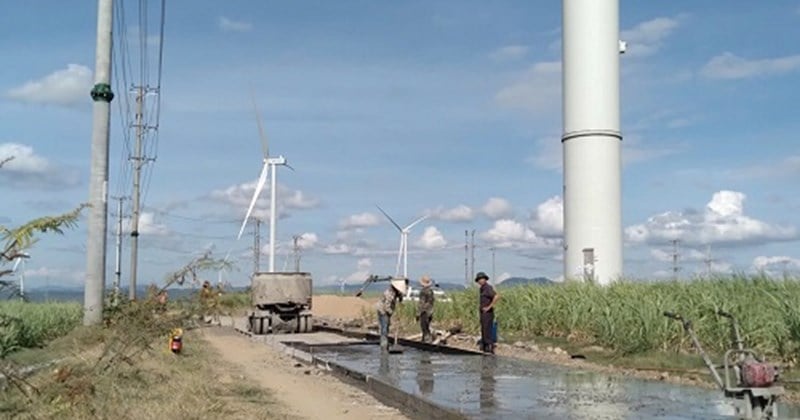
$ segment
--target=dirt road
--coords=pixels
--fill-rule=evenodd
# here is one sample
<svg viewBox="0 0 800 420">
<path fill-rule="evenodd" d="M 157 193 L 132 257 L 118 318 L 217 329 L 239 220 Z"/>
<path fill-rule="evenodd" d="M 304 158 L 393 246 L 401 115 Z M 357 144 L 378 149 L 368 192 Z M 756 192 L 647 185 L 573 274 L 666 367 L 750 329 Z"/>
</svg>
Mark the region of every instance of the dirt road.
<svg viewBox="0 0 800 420">
<path fill-rule="evenodd" d="M 384 405 L 364 392 L 311 367 L 297 364 L 293 359 L 261 343 L 254 342 L 228 328 L 212 328 L 203 330 L 203 336 L 213 350 L 221 356 L 223 360 L 238 367 L 238 379 L 256 384 L 270 391 L 274 399 L 280 403 L 287 417 L 307 419 L 345 419 L 352 420 L 385 419 L 390 420 L 407 418 L 395 409 Z"/>
</svg>

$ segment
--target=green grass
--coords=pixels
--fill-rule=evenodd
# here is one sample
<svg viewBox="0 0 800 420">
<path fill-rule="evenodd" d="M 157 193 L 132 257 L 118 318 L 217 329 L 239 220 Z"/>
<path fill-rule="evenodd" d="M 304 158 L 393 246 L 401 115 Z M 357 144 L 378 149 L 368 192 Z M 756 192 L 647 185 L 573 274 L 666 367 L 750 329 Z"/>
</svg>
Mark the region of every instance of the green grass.
<svg viewBox="0 0 800 420">
<path fill-rule="evenodd" d="M 51 340 L 63 336 L 80 324 L 82 317 L 82 306 L 77 303 L 30 303 L 18 301 L 1 301 L 0 306 L 0 357 L 20 349 L 27 348 L 41 347 Z"/>
<path fill-rule="evenodd" d="M 499 290 L 502 296 L 496 311 L 501 336 L 562 338 L 572 343 L 595 345 L 612 350 L 618 355 L 633 355 L 656 351 L 691 352 L 691 342 L 679 323 L 663 317 L 663 311 L 674 311 L 692 320 L 699 339 L 706 349 L 717 354 L 730 347 L 730 330 L 728 321 L 715 315 L 717 309 L 724 309 L 738 317 L 746 344 L 768 355 L 786 360 L 796 360 L 800 354 L 800 283 L 795 279 L 771 279 L 761 276 L 738 276 L 733 276 L 683 282 L 619 282 L 607 287 L 572 282 L 550 286 L 528 286 Z M 467 331 L 476 332 L 478 328 L 477 289 L 451 294 L 453 303 L 436 303 L 435 320 L 445 327 L 459 322 Z M 401 317 L 413 320 L 415 305 L 402 305 Z"/>
</svg>

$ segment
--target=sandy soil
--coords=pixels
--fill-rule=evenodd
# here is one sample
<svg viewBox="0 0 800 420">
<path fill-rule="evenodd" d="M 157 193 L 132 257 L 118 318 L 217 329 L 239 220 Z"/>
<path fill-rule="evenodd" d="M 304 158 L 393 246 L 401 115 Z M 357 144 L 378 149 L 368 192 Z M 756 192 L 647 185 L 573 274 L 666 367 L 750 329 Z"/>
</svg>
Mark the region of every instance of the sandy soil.
<svg viewBox="0 0 800 420">
<path fill-rule="evenodd" d="M 299 364 L 287 356 L 278 352 L 263 344 L 252 341 L 228 328 L 206 328 L 203 337 L 224 360 L 239 367 L 241 379 L 253 382 L 270 391 L 274 398 L 285 407 L 287 416 L 308 419 L 344 419 L 353 420 L 386 419 L 407 419 L 398 410 L 386 406 L 364 392 L 350 385 L 343 383 L 315 368 Z M 341 311 L 353 310 L 348 307 Z"/>
<path fill-rule="evenodd" d="M 320 317 L 334 319 L 354 319 L 359 318 L 365 313 L 371 313 L 374 309 L 374 304 L 364 299 L 352 296 L 318 295 L 313 296 L 312 311 L 315 317 Z"/>
</svg>

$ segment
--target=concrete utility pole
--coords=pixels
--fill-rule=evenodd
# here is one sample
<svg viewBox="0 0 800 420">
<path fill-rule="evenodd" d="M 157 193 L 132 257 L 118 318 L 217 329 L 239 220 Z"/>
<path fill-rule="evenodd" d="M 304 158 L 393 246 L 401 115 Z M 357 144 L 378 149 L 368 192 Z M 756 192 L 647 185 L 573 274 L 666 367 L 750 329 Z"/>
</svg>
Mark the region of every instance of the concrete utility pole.
<svg viewBox="0 0 800 420">
<path fill-rule="evenodd" d="M 113 284 L 113 294 L 111 302 L 112 306 L 117 306 L 120 294 L 121 276 L 121 264 L 122 242 L 123 214 L 123 202 L 126 197 L 112 197 L 113 199 L 118 200 L 118 209 L 116 240 L 115 269 L 115 276 Z"/>
<path fill-rule="evenodd" d="M 711 249 L 710 245 L 707 245 L 707 250 L 706 257 L 704 261 L 706 265 L 706 274 L 707 278 L 711 278 L 712 262 L 714 261 L 711 257 Z"/>
<path fill-rule="evenodd" d="M 473 281 L 474 280 L 475 276 L 475 245 L 474 240 L 475 232 L 474 228 L 471 232 L 471 241 L 470 245 L 471 249 L 471 273 L 470 277 Z"/>
<path fill-rule="evenodd" d="M 91 149 L 91 160 L 89 190 L 89 202 L 91 206 L 88 217 L 87 264 L 84 297 L 83 325 L 99 325 L 102 321 L 106 263 L 107 207 L 109 130 L 110 104 L 114 96 L 110 86 L 113 13 L 112 0 L 98 0 L 97 38 L 95 72 L 95 84 L 90 93 L 93 100 L 93 125 Z"/>
<path fill-rule="evenodd" d="M 491 247 L 490 249 L 492 254 L 492 280 L 495 281 L 496 281 L 496 275 L 495 256 L 496 249 L 495 247 Z"/>
<path fill-rule="evenodd" d="M 261 224 L 260 220 L 256 219 L 255 222 L 256 222 L 254 232 L 254 274 L 260 272 L 260 253 L 261 255 L 260 246 L 260 224 Z"/>
<path fill-rule="evenodd" d="M 466 287 L 470 287 L 471 284 L 469 276 L 469 231 L 465 229 L 465 248 L 464 246 L 465 252 L 465 281 Z"/>
<path fill-rule="evenodd" d="M 136 105 L 135 126 L 136 130 L 135 155 L 131 158 L 134 167 L 133 176 L 133 186 L 131 224 L 131 246 L 129 296 L 130 301 L 136 300 L 137 273 L 138 267 L 138 228 L 140 213 L 140 202 L 141 170 L 145 161 L 142 155 L 144 129 L 143 124 L 144 90 L 142 86 L 136 87 Z"/>
<path fill-rule="evenodd" d="M 678 259 L 679 255 L 678 250 L 678 246 L 679 240 L 676 239 L 672 241 L 673 245 L 673 252 L 672 256 L 673 266 L 673 280 L 677 281 L 678 279 L 678 273 L 680 269 L 678 265 Z"/>
<path fill-rule="evenodd" d="M 563 0 L 562 55 L 563 134 L 561 140 L 563 151 L 564 279 L 575 278 L 582 265 L 583 251 L 591 248 L 597 261 L 593 264 L 594 279 L 601 285 L 607 285 L 623 276 L 621 192 L 621 155 L 622 135 L 620 129 L 620 54 L 625 51 L 625 44 L 619 40 L 619 0 Z"/>
<path fill-rule="evenodd" d="M 299 240 L 301 236 L 302 235 L 294 235 L 293 238 L 293 250 L 295 262 L 295 272 L 298 273 L 300 272 L 300 257 L 301 259 L 300 253 Z"/>
</svg>

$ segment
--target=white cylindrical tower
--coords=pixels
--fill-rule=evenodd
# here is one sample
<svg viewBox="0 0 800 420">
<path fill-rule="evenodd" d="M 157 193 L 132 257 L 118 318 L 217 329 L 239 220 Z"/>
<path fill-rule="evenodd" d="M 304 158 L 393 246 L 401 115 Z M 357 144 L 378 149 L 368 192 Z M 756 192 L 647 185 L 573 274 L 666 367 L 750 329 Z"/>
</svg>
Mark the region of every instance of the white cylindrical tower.
<svg viewBox="0 0 800 420">
<path fill-rule="evenodd" d="M 621 149 L 619 75 L 619 55 L 622 51 L 619 35 L 619 0 L 563 0 L 563 25 L 562 32 L 563 134 L 562 138 L 564 166 L 564 278 L 585 278 L 605 285 L 622 276 L 621 175 Z"/>
</svg>

